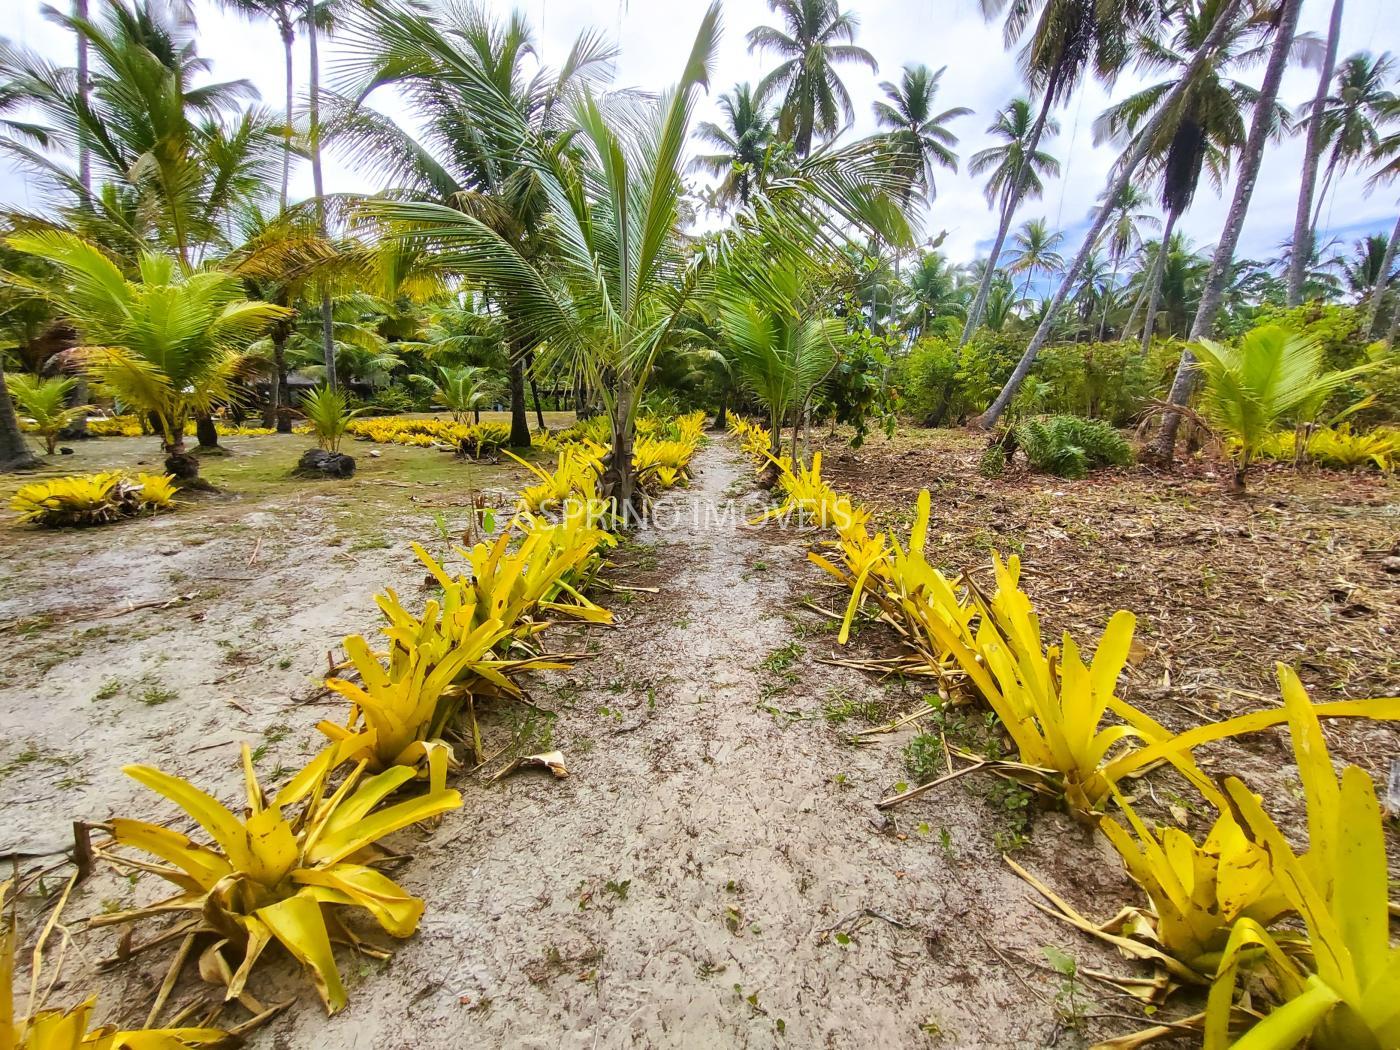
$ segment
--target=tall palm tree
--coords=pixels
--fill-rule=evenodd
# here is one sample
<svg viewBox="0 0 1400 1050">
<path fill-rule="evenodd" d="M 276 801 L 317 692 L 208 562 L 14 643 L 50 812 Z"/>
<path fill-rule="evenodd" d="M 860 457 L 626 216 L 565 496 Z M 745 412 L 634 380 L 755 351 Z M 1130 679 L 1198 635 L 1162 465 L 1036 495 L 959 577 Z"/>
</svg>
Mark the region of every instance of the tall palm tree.
<svg viewBox="0 0 1400 1050">
<path fill-rule="evenodd" d="M 747 207 L 755 187 L 763 185 L 770 165 L 775 144 L 776 116 L 766 107 L 756 102 L 749 83 L 740 83 L 730 92 L 719 96 L 718 104 L 725 116 L 724 126 L 704 120 L 696 125 L 695 136 L 719 152 L 696 156 L 691 162 L 692 169 L 703 171 L 721 180 L 716 190 L 716 200 L 723 208 L 736 203 Z"/>
<path fill-rule="evenodd" d="M 333 26 L 335 0 L 305 0 L 300 21 L 307 32 L 309 73 L 308 126 L 308 145 L 312 169 L 316 214 L 320 235 L 327 237 L 324 181 L 322 159 L 321 89 L 320 80 L 319 40 L 320 32 Z M 327 390 L 337 392 L 338 378 L 336 366 L 333 310 L 329 288 L 323 286 L 321 290 L 321 342 Z"/>
<path fill-rule="evenodd" d="M 564 136 L 533 135 L 529 117 L 481 64 L 454 59 L 437 29 L 416 9 L 376 3 L 366 6 L 368 34 L 404 68 L 431 55 L 429 88 L 453 94 L 474 126 L 489 129 L 510 145 L 519 188 L 538 198 L 549 221 L 533 224 L 530 239 L 516 238 L 494 227 L 490 213 L 432 203 L 375 201 L 371 212 L 411 240 L 426 240 L 442 270 L 487 286 L 501 303 L 510 338 L 547 345 L 544 364 L 586 381 L 605 403 L 612 437 L 600 488 L 619 513 L 630 513 L 636 490 L 632 453 L 637 419 L 654 366 L 662 352 L 681 343 L 684 321 L 707 274 L 748 257 L 760 280 L 808 265 L 840 225 L 859 225 L 896 244 L 911 237 L 891 197 L 901 187 L 884 148 L 868 143 L 820 151 L 769 187 L 746 211 L 742 229 L 773 231 L 760 242 L 731 230 L 700 252 L 683 234 L 682 158 L 696 100 L 713 58 L 720 14 L 717 1 L 706 12 L 678 84 L 656 100 L 624 93 L 599 99 L 585 86 L 570 100 Z"/>
<path fill-rule="evenodd" d="M 1400 97 L 1390 88 L 1397 71 L 1397 62 L 1388 52 L 1376 57 L 1361 51 L 1345 59 L 1335 72 L 1333 93 L 1323 100 L 1318 122 L 1327 152 L 1327 163 L 1311 223 L 1314 238 L 1321 211 L 1334 177 L 1343 174 L 1355 164 L 1373 156 L 1381 142 L 1381 130 L 1390 123 L 1400 119 Z"/>
<path fill-rule="evenodd" d="M 283 46 L 284 60 L 284 83 L 285 105 L 283 135 L 283 152 L 279 200 L 282 209 L 287 208 L 291 160 L 293 152 L 292 140 L 294 124 L 294 48 L 298 15 L 294 0 L 217 0 L 220 5 L 250 19 L 267 19 L 276 29 Z"/>
<path fill-rule="evenodd" d="M 1021 186 L 1020 200 L 1038 199 L 1043 193 L 1042 175 L 1056 179 L 1060 173 L 1059 161 L 1048 152 L 1029 148 L 1029 143 L 1035 120 L 1030 99 L 1014 97 L 1000 112 L 986 131 L 1002 140 L 1002 144 L 989 147 L 974 154 L 969 161 L 969 173 L 976 176 L 990 173 L 984 188 L 988 204 L 1003 213 L 1019 180 Z M 1040 138 L 1057 136 L 1061 127 L 1055 119 L 1048 118 L 1042 130 Z"/>
<path fill-rule="evenodd" d="M 1288 267 L 1286 282 L 1287 305 L 1294 306 L 1301 302 L 1304 260 L 1311 250 L 1314 233 L 1310 217 L 1317 178 L 1317 170 L 1324 144 L 1324 128 L 1320 118 L 1333 73 L 1340 37 L 1344 0 L 1333 0 L 1328 33 L 1315 95 L 1303 125 L 1306 129 L 1304 157 L 1291 244 L 1301 250 Z"/>
<path fill-rule="evenodd" d="M 958 270 L 950 265 L 940 252 L 929 250 L 920 257 L 906 279 L 903 294 L 903 323 L 914 341 L 926 333 L 934 323 L 943 318 L 960 317 L 965 314 L 967 303 L 967 287 L 960 279 Z"/>
<path fill-rule="evenodd" d="M 1030 285 L 1037 271 L 1052 274 L 1064 267 L 1064 258 L 1056 249 L 1063 243 L 1064 237 L 1062 232 L 1051 230 L 1044 218 L 1026 221 L 1012 239 L 1010 272 L 1025 274 L 1024 280 L 1017 294 L 1018 299 L 1025 299 Z"/>
<path fill-rule="evenodd" d="M 1234 270 L 1234 256 L 1261 166 L 1266 144 L 1273 134 L 1274 106 L 1285 69 L 1294 50 L 1294 40 L 1301 8 L 1301 0 L 1280 0 L 1269 55 L 1252 116 L 1247 143 L 1236 168 L 1235 190 L 1223 230 L 1216 247 L 1190 331 L 1190 339 L 1210 338 L 1214 334 L 1216 319 Z M 1180 413 L 1169 409 L 1164 414 L 1150 452 L 1151 459 L 1166 467 L 1172 464 Z M 1169 405 L 1185 405 L 1196 382 L 1195 357 L 1189 346 L 1183 350 L 1168 398 Z"/>
<path fill-rule="evenodd" d="M 1094 0 L 981 0 L 983 15 L 990 19 L 1005 13 L 1003 36 L 1007 49 L 1024 40 L 1020 58 L 1023 71 L 1032 89 L 1040 95 L 1040 107 L 1025 142 L 1025 156 L 1035 155 L 1053 107 L 1068 98 L 1089 71 L 1111 84 L 1127 58 L 1129 37 L 1137 28 L 1149 28 L 1151 20 L 1160 16 L 1158 7 L 1144 0 L 1130 0 L 1123 4 L 1107 4 Z M 1009 189 L 989 258 L 990 264 L 971 309 L 962 337 L 965 344 L 977 326 L 1001 250 L 1031 174 L 1030 165 L 1021 165 Z"/>
<path fill-rule="evenodd" d="M 488 225 L 533 265 L 545 249 L 544 215 L 550 204 L 533 157 L 557 158 L 568 145 L 562 117 L 588 84 L 603 72 L 616 52 L 590 30 L 579 35 L 560 70 L 526 68 L 536 49 L 531 28 L 519 13 L 504 21 L 495 20 L 482 6 L 455 7 L 435 21 L 416 14 L 402 27 L 392 25 L 405 8 L 370 2 L 346 30 L 346 49 L 367 92 L 391 81 L 410 99 L 424 132 L 417 138 L 377 111 L 337 98 L 329 99 L 333 114 L 331 140 L 358 168 L 385 178 L 397 193 L 459 209 Z M 511 322 L 509 385 L 512 418 L 511 445 L 529 447 L 530 433 L 524 399 L 526 359 L 541 339 Z M 485 285 L 494 310 L 510 310 L 506 290 Z"/>
<path fill-rule="evenodd" d="M 1246 118 L 1257 98 L 1257 90 L 1229 75 L 1257 64 L 1267 56 L 1267 49 L 1259 45 L 1268 30 L 1239 11 L 1231 18 L 1224 39 L 1210 60 L 1201 65 L 1187 86 L 1187 90 L 1147 144 L 1144 159 L 1145 177 L 1159 184 L 1165 219 L 1162 240 L 1170 243 L 1178 219 L 1190 207 L 1203 172 L 1208 174 L 1217 191 L 1223 188 L 1233 155 L 1246 145 Z M 1168 79 L 1143 89 L 1109 108 L 1094 122 L 1095 141 L 1115 140 L 1132 144 L 1142 123 L 1155 113 L 1221 15 L 1223 0 L 1189 0 L 1180 7 L 1177 27 L 1169 41 L 1141 40 L 1138 51 L 1138 68 L 1168 73 Z M 1156 326 L 1160 275 L 1146 283 L 1147 304 L 1141 350 L 1146 353 Z M 1278 106 L 1274 126 L 1282 130 L 1287 112 Z M 1158 253 L 1159 266 L 1167 253 Z"/>
<path fill-rule="evenodd" d="M 1125 261 L 1143 245 L 1142 230 L 1158 230 L 1162 224 L 1149 210 L 1147 193 L 1135 183 L 1130 183 L 1110 201 L 1104 194 L 1100 194 L 1093 215 L 1104 209 L 1108 210 L 1108 223 L 1103 233 L 1103 241 L 1112 269 L 1109 281 L 1109 289 L 1116 290 L 1119 284 L 1119 274 Z M 1098 333 L 1100 341 L 1104 338 L 1112 296 L 1106 295 Z M 1131 328 L 1134 318 L 1130 317 L 1127 329 Z"/>
<path fill-rule="evenodd" d="M 945 67 L 933 73 L 926 65 L 906 65 L 900 85 L 885 81 L 880 86 L 886 97 L 872 104 L 878 126 L 885 132 L 896 154 L 910 170 L 910 187 L 926 199 L 936 192 L 934 168 L 938 166 L 956 172 L 959 160 L 953 149 L 959 138 L 945 126 L 951 120 L 973 113 L 966 107 L 954 107 L 935 114 L 934 103 Z"/>
<path fill-rule="evenodd" d="M 78 331 L 88 372 L 123 401 L 151 418 L 159 431 L 167 471 L 187 483 L 198 480 L 198 458 L 184 452 L 184 429 L 188 417 L 232 398 L 232 386 L 243 361 L 243 348 L 288 311 L 278 306 L 242 298 L 239 278 L 216 269 L 189 273 L 171 256 L 146 253 L 138 260 L 139 280 L 129 280 L 111 258 L 90 242 L 64 231 L 42 231 L 10 237 L 10 246 L 48 261 L 59 272 L 58 280 L 27 286 L 50 299 Z"/>
<path fill-rule="evenodd" d="M 809 155 L 815 138 L 833 135 L 844 121 L 849 122 L 855 117 L 849 92 L 835 70 L 838 64 L 855 62 L 867 65 L 873 72 L 879 68 L 874 56 L 854 43 L 859 21 L 853 13 L 841 11 L 836 0 L 768 0 L 770 9 L 782 17 L 783 29 L 765 25 L 752 29 L 747 36 L 749 51 L 773 51 L 781 60 L 778 66 L 762 78 L 756 89 L 757 100 L 762 104 L 781 94 L 778 134 L 791 140 L 799 157 Z"/>
</svg>

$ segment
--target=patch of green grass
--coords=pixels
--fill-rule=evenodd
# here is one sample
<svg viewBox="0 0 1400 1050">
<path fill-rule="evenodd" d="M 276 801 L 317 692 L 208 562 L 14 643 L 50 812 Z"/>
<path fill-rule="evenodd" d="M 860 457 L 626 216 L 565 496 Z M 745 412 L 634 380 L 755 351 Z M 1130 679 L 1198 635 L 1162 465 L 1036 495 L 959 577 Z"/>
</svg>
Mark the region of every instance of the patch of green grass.
<svg viewBox="0 0 1400 1050">
<path fill-rule="evenodd" d="M 141 702 L 148 706 L 159 706 L 179 697 L 178 691 L 153 685 L 146 688 L 142 693 L 140 697 Z"/>
<path fill-rule="evenodd" d="M 862 719 L 867 722 L 873 722 L 879 718 L 879 704 L 870 700 L 858 700 L 840 692 L 833 692 L 823 705 L 822 716 L 829 725 L 838 726 L 854 718 Z"/>
<path fill-rule="evenodd" d="M 122 684 L 119 679 L 113 678 L 106 679 L 93 696 L 93 700 L 105 700 L 110 699 L 116 696 L 120 690 Z"/>
</svg>

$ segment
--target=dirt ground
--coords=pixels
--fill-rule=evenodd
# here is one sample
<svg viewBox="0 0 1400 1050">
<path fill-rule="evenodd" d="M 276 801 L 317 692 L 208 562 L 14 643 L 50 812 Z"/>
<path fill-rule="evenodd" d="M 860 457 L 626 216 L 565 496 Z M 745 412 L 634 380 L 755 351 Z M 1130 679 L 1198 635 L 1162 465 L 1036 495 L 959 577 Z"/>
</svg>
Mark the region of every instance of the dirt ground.
<svg viewBox="0 0 1400 1050">
<path fill-rule="evenodd" d="M 908 730 L 854 745 L 852 733 L 922 706 L 923 688 L 820 662 L 888 644 L 875 626 L 839 652 L 831 620 L 808 608 L 841 600 L 804 556 L 818 535 L 744 523 L 765 500 L 729 439 L 716 439 L 698 457 L 695 483 L 661 500 L 654 522 L 614 553 L 607 579 L 638 588 L 598 596 L 618 614 L 616 627 L 557 627 L 550 648 L 590 654 L 570 671 L 539 676 L 531 696 L 552 718 L 517 707 L 491 713 L 489 740 L 526 750 L 562 749 L 572 776 L 520 773 L 489 786 L 482 775 L 463 780 L 464 807 L 430 831 L 399 836 L 408 860 L 395 876 L 428 903 L 421 930 L 385 963 L 341 956 L 352 1003 L 330 1020 L 290 965 L 272 966 L 253 989 L 268 1002 L 296 994 L 296 1004 L 250 1039 L 254 1048 L 651 1047 L 1080 1046 L 1148 1023 L 1130 999 L 1086 975 L 1068 981 L 1047 963 L 1046 946 L 1061 949 L 1084 970 L 1132 973 L 1130 966 L 1036 910 L 999 855 L 1006 849 L 1088 911 L 1105 917 L 1132 897 L 1117 861 L 1091 833 L 1054 812 L 1024 814 L 1016 800 L 970 777 L 882 814 L 873 802 L 905 785 Z M 210 462 L 205 473 L 226 491 L 165 517 L 92 531 L 45 533 L 0 525 L 0 853 L 51 864 L 73 818 L 168 817 L 166 806 L 119 774 L 120 762 L 142 760 L 179 773 L 232 801 L 238 794 L 237 744 L 250 741 L 268 778 L 312 754 L 314 721 L 343 713 L 316 694 L 328 654 L 344 634 L 376 627 L 372 595 L 387 585 L 426 598 L 410 539 L 444 552 L 465 520 L 472 486 L 503 507 L 524 471 L 464 463 L 428 450 L 350 445 L 362 468 L 350 483 L 289 484 L 284 476 L 306 439 L 230 439 L 235 456 Z M 1092 641 L 1113 608 L 1136 609 L 1144 645 L 1124 695 L 1174 726 L 1269 702 L 1268 660 L 1297 661 L 1317 698 L 1397 693 L 1395 580 L 1380 563 L 1397 539 L 1395 482 L 1268 477 L 1250 501 L 1229 501 L 1198 475 L 1065 482 L 1014 475 L 993 483 L 975 477 L 976 445 L 957 435 L 913 435 L 827 453 L 828 476 L 894 522 L 924 484 L 936 490 L 931 557 L 959 571 L 985 562 L 988 549 L 1021 550 L 1047 623 Z M 72 924 L 76 942 L 58 999 L 97 986 L 113 1019 L 142 1022 L 166 960 L 144 959 L 93 977 L 112 940 Z M 1275 733 L 1213 752 L 1222 768 L 1287 780 L 1291 755 Z M 148 900 L 157 890 L 102 873 L 75 895 L 69 920 Z M 1338 750 L 1379 770 L 1397 750 L 1394 730 L 1347 727 Z M 83 443 L 64 466 L 88 469 L 154 455 L 142 438 Z"/>
</svg>

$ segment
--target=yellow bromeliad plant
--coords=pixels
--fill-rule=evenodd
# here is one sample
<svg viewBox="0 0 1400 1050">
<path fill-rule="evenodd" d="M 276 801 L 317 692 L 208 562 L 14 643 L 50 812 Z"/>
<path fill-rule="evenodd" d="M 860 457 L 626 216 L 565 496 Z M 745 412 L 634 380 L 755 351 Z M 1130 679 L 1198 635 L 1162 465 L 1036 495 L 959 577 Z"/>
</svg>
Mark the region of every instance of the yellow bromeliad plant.
<svg viewBox="0 0 1400 1050">
<path fill-rule="evenodd" d="M 673 440 L 652 438 L 639 438 L 634 445 L 633 456 L 633 465 L 644 488 L 653 491 L 658 491 L 672 487 L 688 477 L 687 467 L 698 449 L 699 441 L 699 437 Z"/>
<path fill-rule="evenodd" d="M 739 437 L 741 450 L 752 459 L 759 468 L 766 467 L 772 442 L 770 431 L 759 425 L 750 422 L 738 416 L 731 416 L 729 424 L 730 432 Z"/>
<path fill-rule="evenodd" d="M 1242 918 L 1266 927 L 1292 909 L 1288 899 L 1270 863 L 1267 850 L 1247 837 L 1231 811 L 1222 812 L 1199 847 L 1188 833 L 1178 828 L 1149 829 L 1126 800 L 1118 800 L 1132 832 L 1109 816 L 1102 819 L 1099 826 L 1151 903 L 1151 911 L 1126 910 L 1127 925 L 1135 936 L 1150 941 L 1205 980 L 1215 973 L 1235 923 Z"/>
<path fill-rule="evenodd" d="M 970 644 L 972 640 L 972 622 L 976 613 L 965 589 L 960 590 L 924 557 L 931 504 L 927 489 L 919 495 L 907 547 L 892 534 L 869 535 L 863 516 L 852 516 L 836 523 L 837 539 L 832 545 L 840 554 L 841 568 L 817 553 L 809 553 L 809 559 L 847 585 L 852 592 L 837 641 L 845 644 L 855 615 L 867 594 L 881 606 L 883 618 L 898 630 L 912 648 L 931 667 L 944 671 L 950 662 L 950 654 L 931 629 L 930 620 L 936 618 Z"/>
<path fill-rule="evenodd" d="M 346 755 L 335 747 L 325 750 L 269 801 L 257 779 L 246 743 L 242 755 L 246 794 L 244 817 L 183 779 L 142 764 L 123 767 L 129 776 L 177 805 L 214 840 L 206 845 L 160 825 L 117 817 L 109 824 L 115 843 L 157 856 L 164 866 L 124 861 L 129 866 L 160 875 L 180 888 L 176 895 L 149 907 L 94 918 L 93 925 L 107 925 L 170 912 L 193 913 L 183 926 L 188 935 L 207 934 L 216 939 L 201 955 L 200 972 L 226 986 L 226 999 L 241 998 L 253 967 L 269 943 L 277 941 L 309 972 L 329 1013 L 341 1009 L 348 999 L 332 951 L 332 939 L 360 944 L 340 923 L 339 908 L 364 908 L 391 937 L 406 938 L 415 931 L 424 905 L 372 865 L 384 855 L 377 843 L 387 835 L 461 806 L 460 794 L 441 787 L 387 806 L 382 803 L 415 777 L 413 769 L 397 765 L 365 780 L 362 760 L 333 791 L 328 778 Z"/>
<path fill-rule="evenodd" d="M 145 513 L 152 513 L 171 508 L 176 501 L 173 478 L 168 475 L 142 473 L 126 474 L 117 470 L 90 475 L 74 476 L 27 484 L 21 487 L 12 499 L 11 508 L 17 512 L 20 522 L 50 527 L 98 525 Z"/>
<path fill-rule="evenodd" d="M 33 955 L 27 1012 L 21 1015 L 15 1005 L 14 984 L 18 931 L 13 910 L 6 916 L 6 902 L 12 888 L 12 882 L 0 883 L 0 1050 L 178 1050 L 195 1047 L 223 1048 L 236 1046 L 241 1042 L 222 1030 L 207 1028 L 118 1030 L 111 1026 L 89 1027 L 98 1002 L 95 996 L 65 1010 L 46 1008 L 41 988 L 42 947 L 67 897 L 66 891 L 39 940 Z"/>
<path fill-rule="evenodd" d="M 462 709 L 466 692 L 453 685 L 469 671 L 506 689 L 514 689 L 489 657 L 491 648 L 510 633 L 497 619 L 454 632 L 439 614 L 437 602 L 430 602 L 422 619 L 410 625 L 404 621 L 385 629 L 393 641 L 387 668 L 361 635 L 347 637 L 343 643 L 360 682 L 334 677 L 326 680 L 326 686 L 352 703 L 346 726 L 323 719 L 316 727 L 333 742 L 327 751 L 346 760 L 367 762 L 374 769 L 426 767 L 431 792 L 444 790 L 447 769 L 453 757 L 444 735 Z"/>
<path fill-rule="evenodd" d="M 793 514 L 818 527 L 844 530 L 866 525 L 869 521 L 869 513 L 854 503 L 849 497 L 839 494 L 821 477 L 822 456 L 819 452 L 814 454 L 810 466 L 797 465 L 795 472 L 790 461 L 767 456 L 768 461 L 779 469 L 779 485 L 785 496 L 785 501 L 751 520 L 749 524 L 757 524 L 770 519 Z"/>
<path fill-rule="evenodd" d="M 1307 806 L 1309 850 L 1299 857 L 1256 797 L 1236 777 L 1226 780 L 1226 789 L 1250 834 L 1267 854 L 1284 896 L 1306 925 L 1307 951 L 1289 951 L 1261 924 L 1245 918 L 1236 922 L 1207 1003 L 1206 1049 L 1281 1050 L 1303 1042 L 1319 1050 L 1379 1049 L 1400 1046 L 1400 948 L 1390 944 L 1387 860 L 1384 822 L 1371 777 L 1359 767 L 1349 766 L 1337 777 L 1318 720 L 1318 711 L 1292 671 L 1280 663 L 1278 672 Z M 1229 1029 L 1232 999 L 1240 967 L 1260 957 L 1277 981 L 1284 1002 L 1232 1044 Z"/>
<path fill-rule="evenodd" d="M 598 500 L 598 480 L 602 469 L 600 459 L 606 449 L 591 442 L 576 442 L 561 447 L 558 453 L 556 470 L 550 472 L 509 452 L 505 454 L 524 467 L 539 479 L 539 483 L 523 489 L 520 495 L 520 509 L 534 514 L 578 500 L 590 502 Z"/>
</svg>

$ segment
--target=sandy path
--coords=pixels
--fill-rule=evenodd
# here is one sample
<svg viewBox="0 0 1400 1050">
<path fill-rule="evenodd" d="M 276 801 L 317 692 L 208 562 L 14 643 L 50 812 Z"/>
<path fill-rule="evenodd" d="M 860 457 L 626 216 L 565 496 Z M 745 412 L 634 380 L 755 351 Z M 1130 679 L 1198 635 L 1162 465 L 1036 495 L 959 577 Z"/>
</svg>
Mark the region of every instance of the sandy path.
<svg viewBox="0 0 1400 1050">
<path fill-rule="evenodd" d="M 328 1021 L 309 996 L 256 1037 L 255 1046 L 286 1048 L 697 1046 L 1022 1046 L 1054 1038 L 1053 983 L 1028 962 L 1024 972 L 1047 998 L 1039 1002 L 981 938 L 1038 958 L 1038 946 L 1068 939 L 1024 903 L 1024 887 L 1005 872 L 991 846 L 986 805 L 959 792 L 908 806 L 896 829 L 870 805 L 900 774 L 896 744 L 854 749 L 819 717 L 776 717 L 759 704 L 772 677 L 764 659 L 794 639 L 786 609 L 820 580 L 799 561 L 810 537 L 742 525 L 755 506 L 747 467 L 723 441 L 702 451 L 693 487 L 666 500 L 662 522 L 639 537 L 656 548 L 665 597 L 624 607 L 600 654 L 538 699 L 561 710 L 553 735 L 574 771 L 566 782 L 522 774 L 490 789 L 466 785 L 466 804 L 426 841 L 400 877 L 429 903 L 420 932 L 385 965 L 343 966 L 353 980 L 350 1008 Z M 796 680 L 771 705 L 817 715 L 827 691 L 875 689 L 859 676 L 808 662 L 831 647 L 828 635 L 793 668 Z M 948 850 L 913 830 L 920 820 L 950 829 Z"/>
</svg>

